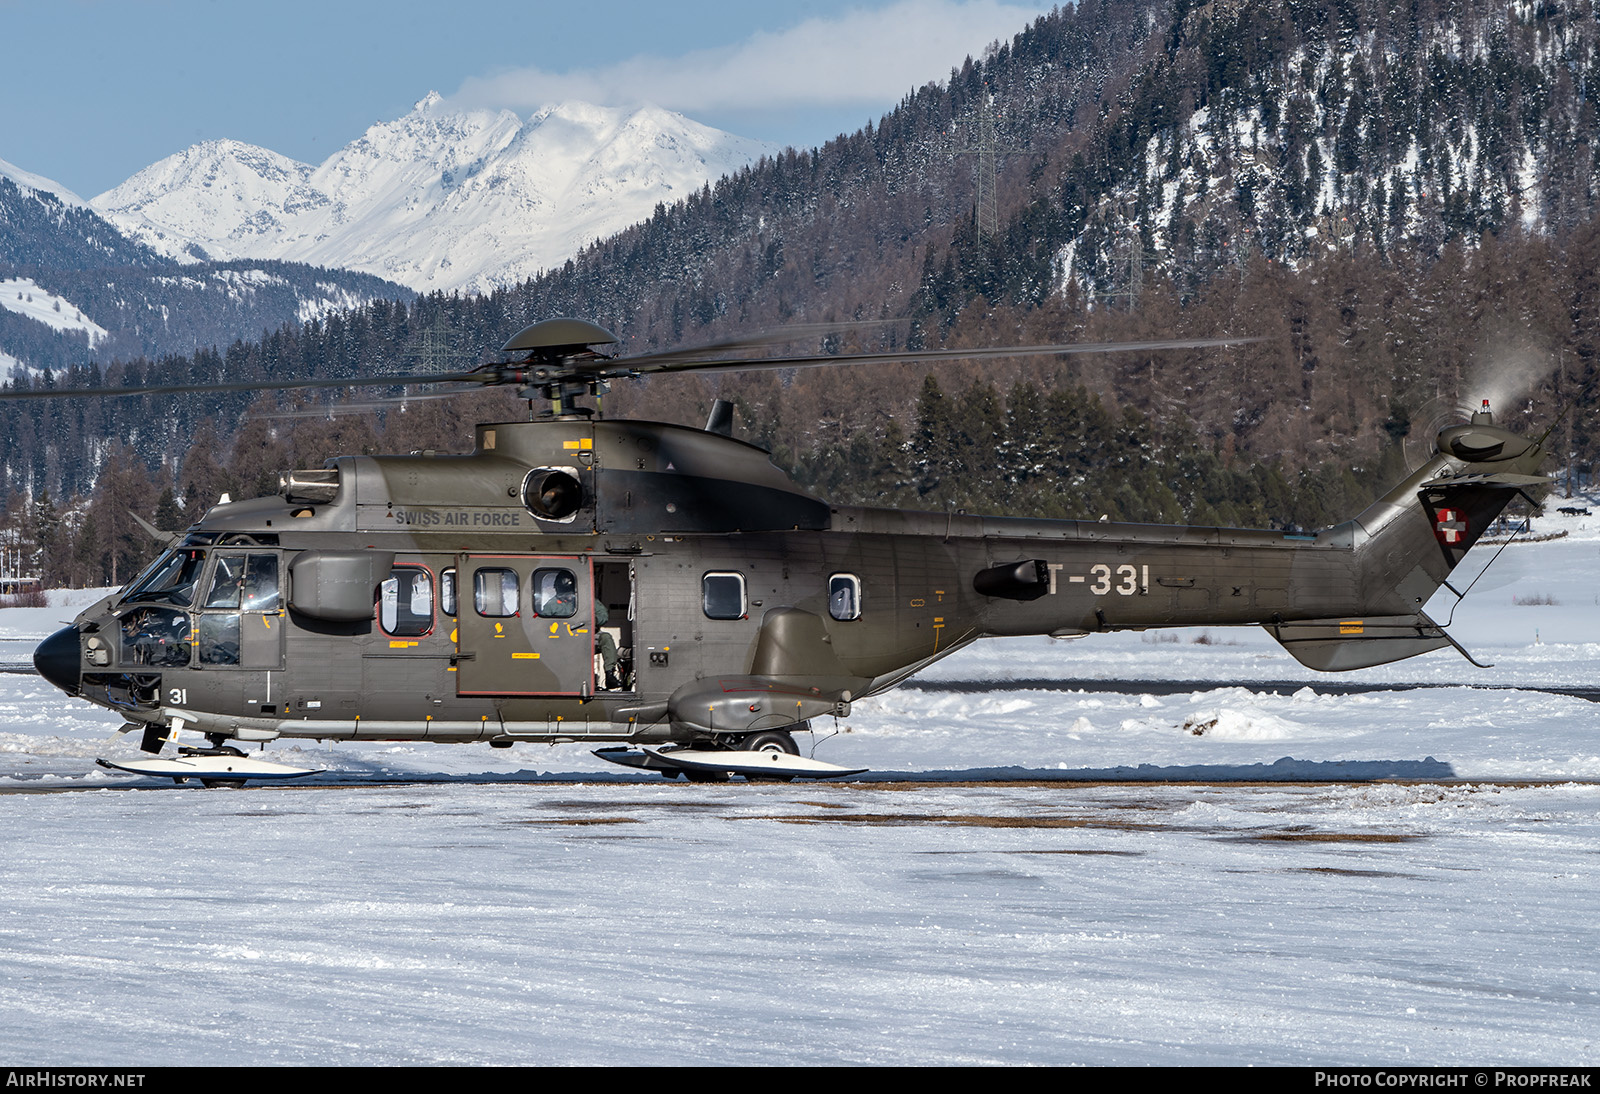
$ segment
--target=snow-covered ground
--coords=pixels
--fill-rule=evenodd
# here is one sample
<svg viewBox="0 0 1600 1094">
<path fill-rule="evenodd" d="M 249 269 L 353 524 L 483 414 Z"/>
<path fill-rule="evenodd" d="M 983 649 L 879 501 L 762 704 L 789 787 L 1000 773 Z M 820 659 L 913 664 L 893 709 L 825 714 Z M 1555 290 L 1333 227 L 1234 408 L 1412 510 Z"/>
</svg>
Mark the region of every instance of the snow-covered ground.
<svg viewBox="0 0 1600 1094">
<path fill-rule="evenodd" d="M 107 337 L 108 332 L 102 327 L 90 320 L 71 301 L 45 290 L 28 278 L 0 279 L 0 306 L 46 325 L 57 331 L 80 331 L 86 334 L 91 348 Z"/>
<path fill-rule="evenodd" d="M 43 191 L 54 195 L 69 206 L 81 207 L 87 204 L 83 199 L 54 180 L 26 171 L 19 167 L 4 160 L 0 160 L 0 177 L 8 178 L 18 186 L 33 190 Z"/>
<path fill-rule="evenodd" d="M 875 773 L 852 784 L 687 785 L 613 769 L 577 746 L 272 746 L 266 756 L 329 770 L 308 785 L 210 792 L 109 775 L 92 757 L 136 754 L 132 739 L 106 740 L 119 719 L 62 698 L 35 676 L 0 677 L 0 1049 L 8 1058 L 59 1064 L 472 1062 L 957 1063 L 1594 1063 L 1600 1038 L 1600 704 L 1515 688 L 1600 684 L 1600 517 L 1550 518 L 1534 528 L 1566 538 L 1507 548 L 1457 611 L 1451 632 L 1492 669 L 1476 669 L 1451 651 L 1337 678 L 1304 671 L 1260 631 L 1220 629 L 994 643 L 964 651 L 924 674 L 930 681 L 1076 679 L 1084 690 L 902 690 L 861 703 L 836 734 L 816 733 L 816 756 Z M 0 610 L 0 661 L 17 661 L 74 608 Z M 1339 696 L 1317 691 L 1326 681 L 1434 682 L 1448 687 Z M 1097 689 L 1094 681 L 1197 681 L 1179 695 Z"/>
</svg>

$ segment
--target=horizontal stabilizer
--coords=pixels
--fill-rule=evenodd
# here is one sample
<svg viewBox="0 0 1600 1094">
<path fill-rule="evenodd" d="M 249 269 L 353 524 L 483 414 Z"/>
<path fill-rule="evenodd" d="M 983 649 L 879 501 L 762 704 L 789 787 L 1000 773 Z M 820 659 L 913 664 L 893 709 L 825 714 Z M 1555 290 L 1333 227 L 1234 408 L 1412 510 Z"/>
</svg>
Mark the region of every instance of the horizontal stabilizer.
<svg viewBox="0 0 1600 1094">
<path fill-rule="evenodd" d="M 1414 615 L 1304 620 L 1264 624 L 1265 628 L 1299 663 L 1320 671 L 1345 671 L 1389 663 L 1450 646 L 1460 647 L 1431 619 L 1420 612 Z"/>
<path fill-rule="evenodd" d="M 1421 484 L 1423 488 L 1443 488 L 1475 486 L 1514 488 L 1551 485 L 1554 481 L 1550 476 L 1501 472 L 1489 474 L 1475 474 L 1431 479 Z"/>
</svg>

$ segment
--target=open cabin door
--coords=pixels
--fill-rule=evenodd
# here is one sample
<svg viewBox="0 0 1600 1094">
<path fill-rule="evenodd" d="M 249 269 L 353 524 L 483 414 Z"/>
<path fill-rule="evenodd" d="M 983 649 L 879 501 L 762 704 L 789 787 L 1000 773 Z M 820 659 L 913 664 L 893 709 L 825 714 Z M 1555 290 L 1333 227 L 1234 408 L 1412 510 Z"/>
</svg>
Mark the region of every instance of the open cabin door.
<svg viewBox="0 0 1600 1094">
<path fill-rule="evenodd" d="M 585 556 L 465 555 L 458 556 L 457 694 L 461 696 L 587 696 L 593 688 L 595 651 L 592 564 Z"/>
</svg>

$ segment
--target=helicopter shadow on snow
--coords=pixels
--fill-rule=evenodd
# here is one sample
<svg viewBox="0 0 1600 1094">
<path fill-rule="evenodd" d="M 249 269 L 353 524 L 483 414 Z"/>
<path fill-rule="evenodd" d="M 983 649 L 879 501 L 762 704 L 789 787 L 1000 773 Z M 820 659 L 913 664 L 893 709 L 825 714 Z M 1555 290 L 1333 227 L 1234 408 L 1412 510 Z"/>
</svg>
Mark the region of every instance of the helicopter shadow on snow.
<svg viewBox="0 0 1600 1094">
<path fill-rule="evenodd" d="M 1305 760 L 1287 756 L 1270 763 L 1161 765 L 1155 764 L 1124 765 L 1100 768 L 1060 768 L 1032 769 L 1020 767 L 975 768 L 964 771 L 910 772 L 873 772 L 858 781 L 897 781 L 1056 782 L 1071 783 L 1104 782 L 1226 784 L 1230 783 L 1335 782 L 1342 783 L 1411 780 L 1456 779 L 1453 765 L 1430 756 L 1422 759 L 1364 760 Z"/>
<path fill-rule="evenodd" d="M 928 770 L 880 770 L 841 780 L 822 780 L 829 785 L 892 784 L 1190 783 L 1195 784 L 1272 783 L 1356 783 L 1390 781 L 1454 780 L 1458 777 L 1452 764 L 1435 758 L 1371 760 L 1304 760 L 1286 756 L 1270 763 L 1165 765 L 1146 764 L 1093 768 L 1037 768 L 1002 766 Z M 685 787 L 697 785 L 648 773 L 589 771 L 537 771 L 451 773 L 397 772 L 378 761 L 355 761 L 289 785 L 302 788 L 436 784 L 481 785 L 529 785 L 590 784 L 655 786 L 673 782 Z M 746 781 L 737 777 L 724 785 L 738 785 Z"/>
</svg>

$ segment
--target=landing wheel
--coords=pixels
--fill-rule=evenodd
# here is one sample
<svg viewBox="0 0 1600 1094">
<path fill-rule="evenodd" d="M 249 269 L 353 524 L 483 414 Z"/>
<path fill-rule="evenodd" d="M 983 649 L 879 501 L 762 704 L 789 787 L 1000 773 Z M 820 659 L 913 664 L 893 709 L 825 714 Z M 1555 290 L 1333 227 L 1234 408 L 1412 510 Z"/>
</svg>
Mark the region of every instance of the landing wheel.
<svg viewBox="0 0 1600 1094">
<path fill-rule="evenodd" d="M 740 750 L 795 755 L 799 754 L 798 746 L 788 731 L 775 730 L 760 732 L 748 735 L 736 745 Z M 746 774 L 747 781 L 768 781 L 789 782 L 793 780 L 793 776 L 781 775 L 754 775 Z"/>
<path fill-rule="evenodd" d="M 761 752 L 780 752 L 792 755 L 799 755 L 798 746 L 789 732 L 782 730 L 769 730 L 751 734 L 743 738 L 737 745 L 738 750 Z"/>
<path fill-rule="evenodd" d="M 179 750 L 181 756 L 245 758 L 245 752 L 237 747 L 222 743 L 229 738 L 212 735 L 207 735 L 211 747 L 205 748 L 183 747 Z M 200 777 L 199 781 L 205 789 L 242 789 L 248 784 L 246 779 L 223 777 Z"/>
</svg>

